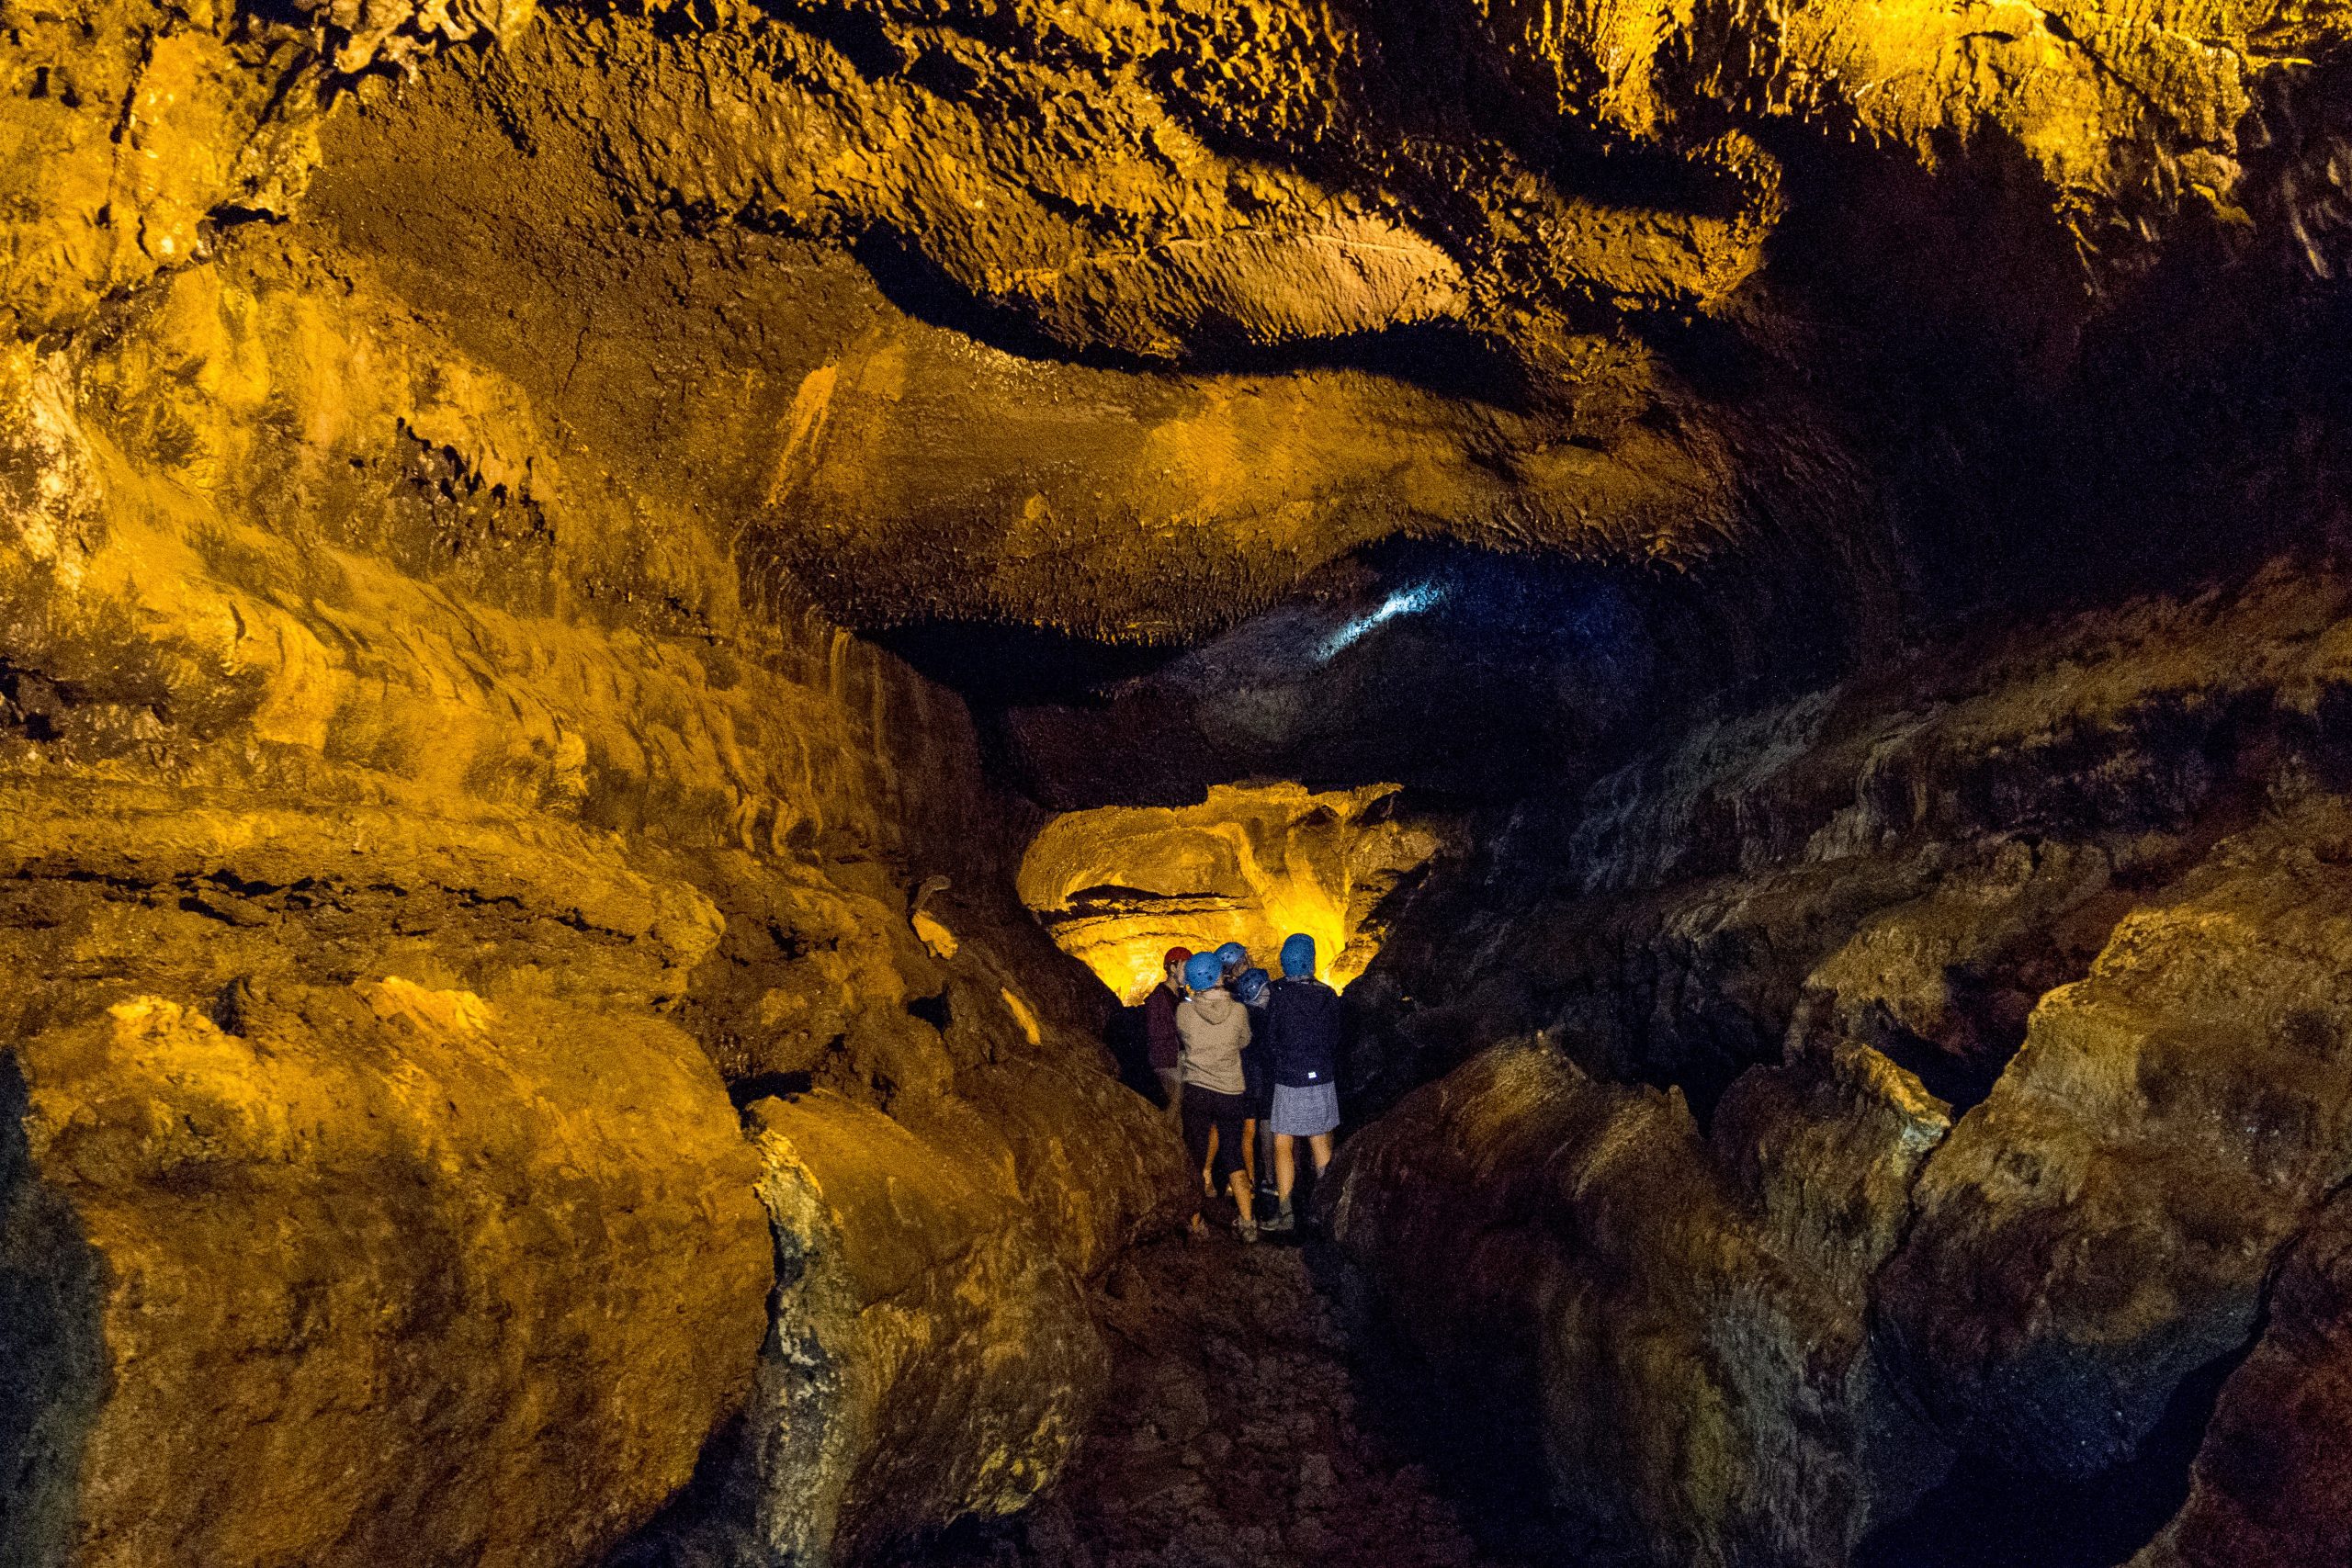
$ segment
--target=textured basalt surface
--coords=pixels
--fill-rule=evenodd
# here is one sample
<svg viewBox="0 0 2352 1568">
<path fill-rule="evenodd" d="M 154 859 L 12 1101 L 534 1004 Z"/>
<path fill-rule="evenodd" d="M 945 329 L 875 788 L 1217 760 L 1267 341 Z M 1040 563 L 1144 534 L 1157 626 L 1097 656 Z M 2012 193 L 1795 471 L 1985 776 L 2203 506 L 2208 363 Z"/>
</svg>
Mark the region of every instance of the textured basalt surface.
<svg viewBox="0 0 2352 1568">
<path fill-rule="evenodd" d="M 2250 255 L 2249 297 L 2274 297 L 2273 259 L 2326 276 L 2339 253 L 2332 59 L 2343 21 L 2334 7 L 2209 8 L 2159 18 L 2085 9 L 1803 6 L 1786 17 L 1628 7 L 1572 15 L 1532 6 L 899 5 L 863 0 L 785 8 L 369 5 L 187 12 L 129 3 L 26 13 L 11 30 L 6 306 L 17 337 L 87 344 L 156 280 L 290 231 L 381 269 L 395 292 L 519 381 L 574 443 L 726 519 L 722 529 L 855 621 L 1002 615 L 1128 640 L 1216 626 L 1357 546 L 1399 531 L 1697 560 L 1740 538 L 1835 534 L 1859 583 L 1885 581 L 1881 506 L 1937 503 L 1907 487 L 1951 477 L 1877 445 L 1888 423 L 1923 412 L 1964 449 L 2011 434 L 1989 411 L 2005 392 L 2062 409 L 2101 393 L 2086 323 L 2140 309 L 2139 280 L 2176 251 L 2192 275 Z M 1911 382 L 1950 344 L 1974 342 L 1958 373 Z M 2188 313 L 2192 334 L 2242 330 L 2211 305 Z"/>
<path fill-rule="evenodd" d="M 343 990 L 272 987 L 240 1003 L 229 1031 L 168 999 L 134 998 L 96 1021 L 33 1035 L 13 1052 L 0 1285 L 7 1376 L 0 1427 L 10 1561 L 30 1562 L 573 1562 L 607 1549 L 684 1484 L 710 1430 L 745 1398 L 771 1274 L 767 1230 L 751 1190 L 754 1168 L 709 1064 L 673 1024 L 629 1024 L 560 1005 L 431 990 L 394 979 Z"/>
<path fill-rule="evenodd" d="M 1371 1094 L 1514 1030 L 1544 1031 L 1537 1043 L 1493 1047 L 1403 1102 L 1349 1149 L 1336 1231 L 1464 1384 L 1538 1424 L 1556 1495 L 1600 1540 L 1655 1562 L 1841 1561 L 1874 1536 L 1872 1562 L 1943 1562 L 1932 1541 L 1889 1556 L 1932 1487 L 1997 1466 L 2018 1515 L 1967 1518 L 1965 1532 L 2064 1529 L 2034 1503 L 2113 1474 L 2131 1511 L 2163 1508 L 2168 1478 L 2129 1469 L 2252 1344 L 2196 1462 L 2197 1499 L 2148 1552 L 2242 1551 L 2247 1562 L 2298 1560 L 2253 1521 L 2305 1508 L 2324 1533 L 2336 1510 L 2301 1502 L 2330 1472 L 2285 1428 L 2262 1461 L 2242 1459 L 2256 1389 L 2326 1387 L 2328 1199 L 2348 1177 L 2352 1019 L 2346 1017 L 2342 579 L 2281 568 L 2239 588 L 2047 625 L 1701 733 L 1566 802 L 1527 807 L 1473 830 L 1487 850 L 1425 882 L 1356 992 L 1412 998 L 1360 1086 Z M 2162 1514 L 2087 1548 L 2129 1556 Z"/>
<path fill-rule="evenodd" d="M 733 1103 L 797 1085 L 959 1135 L 995 1190 L 1020 1190 L 1053 1237 L 1040 1266 L 987 1276 L 1001 1312 L 1051 1314 L 1182 1190 L 1172 1137 L 1109 1077 L 1096 1036 L 1108 998 L 1034 926 L 1011 893 L 1025 808 L 986 786 L 961 702 L 791 602 L 763 596 L 690 501 L 640 487 L 571 446 L 523 386 L 441 333 L 349 260 L 328 261 L 289 232 L 262 229 L 236 255 L 171 269 L 113 303 L 104 333 L 7 349 L 0 581 L 0 953 L 17 979 L 0 997 L 16 1096 L 9 1114 L 12 1224 L 9 1299 L 41 1303 L 7 1397 L 11 1486 L 39 1491 L 39 1507 L 9 1510 L 9 1551 L 40 1562 L 591 1562 L 732 1450 L 755 1371 L 770 1256 Z M 1036 1484 L 1088 1387 L 1053 1361 L 968 1360 L 947 1299 L 906 1312 L 923 1355 L 890 1362 L 900 1388 L 957 1387 L 967 1419 L 1037 1449 Z M 300 1061 L 321 1132 L 233 1122 L 194 1155 L 131 1144 L 75 1177 L 41 1163 L 72 1148 L 43 1129 L 209 1095 L 259 1101 Z M 321 1008 L 364 992 L 451 996 L 520 1032 L 469 1110 L 465 1051 L 334 1022 L 268 1045 L 281 1010 Z M 179 1019 L 220 1058 L 215 1088 L 51 1078 L 50 1043 L 103 1038 L 125 1009 Z M 218 1280 L 171 1316 L 105 1294 L 193 1264 L 108 1237 L 49 1248 L 104 1206 L 144 1228 L 173 1213 Z M 850 1429 L 822 1482 L 877 1542 L 1003 1495 L 947 1491 L 876 1508 L 864 1431 Z M 447 1077 L 457 1125 L 344 1123 Z M 995 1235 L 995 1212 L 950 1208 L 933 1227 L 951 1253 Z M 338 1296 L 345 1268 L 415 1307 L 384 1316 Z M 376 1455 L 367 1483 L 336 1483 L 356 1445 Z M 895 1222 L 843 1199 L 854 1231 Z"/>
<path fill-rule="evenodd" d="M 1319 974 L 1335 985 L 1353 979 L 1377 952 L 1383 931 L 1381 909 L 1447 843 L 1443 824 L 1400 816 L 1393 786 L 1317 794 L 1287 784 L 1214 786 L 1199 805 L 1178 808 L 1113 807 L 1057 816 L 1043 826 L 1023 856 L 1019 894 L 1063 949 L 1085 963 L 1129 1005 L 1140 1002 L 1161 979 L 1161 956 L 1174 944 L 1207 949 L 1238 940 L 1270 971 L 1286 937 L 1302 931 L 1316 940 Z"/>
<path fill-rule="evenodd" d="M 1676 1563 L 1866 1558 L 1995 1466 L 2064 1485 L 2116 1476 L 2219 1385 L 2178 1518 L 2120 1541 L 2162 1562 L 2251 1561 L 2337 1540 L 2323 1429 L 2336 1375 L 2346 1075 L 2343 506 L 2352 83 L 2342 6 L 1281 4 L 1254 0 L 786 0 L 766 4 L 0 2 L 0 1560 L 588 1562 L 624 1535 L 647 1561 L 868 1559 L 1047 1488 L 1105 1384 L 1082 1293 L 1190 1185 L 1168 1130 L 1107 1071 L 1108 996 L 1015 896 L 1024 848 L 1065 937 L 1112 919 L 1120 975 L 1163 942 L 1310 929 L 1363 976 L 1351 1117 L 1398 1107 L 1351 1156 L 1340 1228 L 1433 1362 L 1533 1427 L 1586 1540 Z M 1139 881 L 1126 863 L 1195 856 L 1200 811 L 1231 818 L 1198 877 Z"/>
<path fill-rule="evenodd" d="M 1058 1474 L 1102 1389 L 1102 1345 L 1086 1311 L 1080 1275 L 1021 1203 L 1022 1187 L 1003 1143 L 979 1117 L 912 1128 L 825 1091 L 752 1107 L 764 1171 L 759 1191 L 775 1228 L 778 1283 L 774 1317 L 741 1444 L 714 1501 L 691 1523 L 660 1532 L 628 1562 L 805 1562 L 854 1560 L 959 1518 L 1001 1517 L 1024 1506 Z"/>
</svg>

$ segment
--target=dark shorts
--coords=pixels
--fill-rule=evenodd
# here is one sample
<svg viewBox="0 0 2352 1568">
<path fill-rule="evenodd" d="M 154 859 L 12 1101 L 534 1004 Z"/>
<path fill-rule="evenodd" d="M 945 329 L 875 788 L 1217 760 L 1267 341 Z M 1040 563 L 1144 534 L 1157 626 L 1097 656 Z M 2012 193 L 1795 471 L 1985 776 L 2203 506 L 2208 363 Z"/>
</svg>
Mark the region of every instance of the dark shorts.
<svg viewBox="0 0 2352 1568">
<path fill-rule="evenodd" d="M 1243 1169 L 1242 1126 L 1248 1113 L 1247 1095 L 1216 1093 L 1197 1084 L 1185 1084 L 1182 1090 L 1182 1127 L 1193 1170 L 1208 1160 L 1211 1131 L 1216 1134 L 1216 1165 L 1212 1178 L 1222 1190 L 1230 1174 Z"/>
<path fill-rule="evenodd" d="M 1270 1112 L 1275 1086 L 1272 1072 L 1265 1067 L 1262 1048 L 1253 1046 L 1244 1050 L 1242 1056 L 1246 1087 L 1244 1098 L 1247 1105 L 1245 1115 L 1249 1119 L 1263 1121 Z"/>
</svg>

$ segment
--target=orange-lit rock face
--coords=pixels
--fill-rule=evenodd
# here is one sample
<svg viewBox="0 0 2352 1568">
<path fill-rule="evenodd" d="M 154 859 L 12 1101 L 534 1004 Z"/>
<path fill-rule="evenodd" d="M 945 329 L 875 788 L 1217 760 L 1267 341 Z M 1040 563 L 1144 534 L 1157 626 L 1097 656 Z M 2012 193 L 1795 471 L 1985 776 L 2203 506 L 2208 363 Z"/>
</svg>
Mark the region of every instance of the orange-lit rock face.
<svg viewBox="0 0 2352 1568">
<path fill-rule="evenodd" d="M 989 788 L 962 703 L 839 628 L 971 620 L 1124 643 L 1198 643 L 1389 539 L 1691 570 L 1809 537 L 1856 582 L 1898 581 L 1896 513 L 2028 422 L 2153 395 L 2072 380 L 2161 300 L 2330 276 L 2341 261 L 2344 6 L 1813 5 L 1780 8 L 1231 0 L 828 0 L 819 5 L 0 0 L 0 1561 L 584 1563 L 659 1505 L 743 1403 L 767 1255 L 818 1238 L 804 1296 L 771 1303 L 846 1382 L 817 1451 L 752 1465 L 758 1529 L 813 1559 L 1012 1506 L 1048 1482 L 1091 1393 L 1079 1286 L 1162 1217 L 1185 1177 L 1171 1138 L 1098 1060 L 1099 995 L 1011 897 L 1026 807 Z M 1584 1425 L 1589 1496 L 1635 1451 L 1672 1528 L 1841 1546 L 1871 1508 L 1799 1517 L 1765 1463 L 1711 1466 L 1706 1380 L 1652 1377 L 1657 1345 L 1713 1354 L 1670 1265 L 1688 1244 L 1721 1303 L 1838 1234 L 1892 1245 L 1915 1156 L 1938 1161 L 1885 1310 L 1861 1316 L 1858 1263 L 1765 1303 L 1801 1359 L 1739 1369 L 1757 1451 L 1828 1409 L 1827 1492 L 1881 1411 L 1868 1321 L 1909 1332 L 1958 1431 L 2078 1439 L 2008 1400 L 2010 1325 L 1968 1316 L 1979 1254 L 2006 1256 L 2059 1347 L 2147 1324 L 2200 1348 L 2237 1332 L 2272 1245 L 2340 1169 L 2338 1123 L 2263 1088 L 2270 1046 L 2216 1086 L 2235 971 L 2175 1006 L 2237 894 L 2200 895 L 2035 1033 L 2040 1059 L 1944 1142 L 1863 1055 L 1723 1099 L 1739 1154 L 1862 1142 L 1727 1175 L 1654 1078 L 1698 1087 L 1777 1055 L 1795 997 L 1992 1072 L 2050 965 L 2108 928 L 2040 942 L 2051 914 L 2152 864 L 2144 835 L 2073 853 L 1978 822 L 1929 863 L 1881 807 L 1951 795 L 1876 734 L 1859 785 L 1830 764 L 1769 810 L 1693 808 L 1659 853 L 1758 877 L 1794 843 L 1725 853 L 1739 833 L 1790 831 L 1820 852 L 1750 898 L 1712 886 L 1610 926 L 1581 908 L 1457 922 L 1455 1043 L 1522 1001 L 1577 1006 L 1589 1060 L 1524 1101 L 1545 1138 L 1638 1122 L 1660 1162 L 1555 1198 L 1618 1228 L 1638 1277 L 1585 1296 L 1633 1442 Z M 1384 941 L 1385 898 L 1446 844 L 1380 787 L 1318 795 L 1284 784 L 1049 823 L 1020 878 L 1054 937 L 1132 998 L 1168 947 L 1311 934 L 1343 983 Z M 2182 1317 L 2106 1307 L 2108 1279 L 2026 1270 L 2045 1222 L 2137 1235 L 2199 1191 L 2260 1224 L 2182 1224 L 2229 1264 L 2182 1272 Z M 2292 1017 L 2250 1032 L 2320 1052 L 2342 932 L 2248 901 L 2250 932 L 2305 933 Z M 2313 1135 L 2252 1203 L 2234 1142 L 2183 1156 L 2202 1104 L 2239 1102 Z M 2112 1159 L 2041 1106 L 2094 1069 L 2166 1101 L 2092 1122 L 2138 1139 Z M 2057 1170 L 2177 1167 L 2098 1205 L 2000 1191 L 2020 1150 Z M 1624 864 L 1668 783 L 1647 775 L 1600 813 L 1584 869 Z M 762 1134 L 768 1231 L 731 1100 L 790 1085 Z M 2312 903 L 2346 833 L 2284 827 L 2317 866 L 2261 884 Z M 1818 1169 L 1871 1201 L 1842 1230 L 1780 1179 Z M 1293 733 L 1272 704 L 1209 704 L 1209 740 Z M 1423 1235 L 1412 1196 L 1366 1188 L 1363 1235 Z M 2114 1046 L 2142 989 L 2200 1032 Z M 2297 472 L 2328 471 L 2288 388 L 2239 423 L 2298 426 Z M 2031 774 L 2035 728 L 1949 745 Z M 1184 777 L 1419 775 L 1261 760 Z M 2110 1382 L 2147 1406 L 2166 1386 L 2126 1349 Z M 796 1407 L 768 1382 L 750 1428 L 773 1438 Z M 1332 735 L 1363 723 L 1370 674 L 1332 705 Z M 1593 1362 L 1553 1364 L 1565 1426 Z M 1477 751 L 1442 711 L 1425 743 Z M 18 1349 L 53 1325 L 72 1364 Z M 891 1213 L 899 1163 L 928 1170 Z"/>
<path fill-rule="evenodd" d="M 959 1128 L 973 1158 L 1045 1216 L 1057 1268 L 1008 1278 L 1006 1311 L 1056 1308 L 1180 1190 L 1174 1139 L 1097 1065 L 1093 987 L 1012 901 L 1009 843 L 967 825 L 1008 817 L 986 794 L 961 704 L 746 573 L 698 501 L 589 455 L 543 393 L 294 241 L 162 272 L 112 344 L 0 345 L 0 1159 L 1 1201 L 42 1222 L 0 1230 L 0 1560 L 119 1562 L 587 1563 L 679 1486 L 752 1387 L 771 1247 L 724 1078 L 799 1074 L 889 1116 Z M 487 1032 L 346 1019 L 352 981 L 481 998 Z M 942 1525 L 949 1492 L 876 1505 L 854 1472 L 817 1477 L 876 1538 Z M 967 1380 L 958 1348 L 888 1365 L 906 1399 Z M 175 1030 L 117 1050 L 109 1007 L 150 1004 Z M 139 1280 L 197 1279 L 171 1313 L 138 1309 Z M 63 1314 L 75 1362 L 61 1368 L 23 1347 Z M 319 1477 L 368 1453 L 366 1485 Z M 948 882 L 913 923 L 910 895 L 935 875 Z M 278 1019 L 287 1005 L 329 1010 L 327 1026 Z M 93 1300 L 101 1264 L 126 1283 Z"/>
<path fill-rule="evenodd" d="M 390 979 L 347 987 L 250 987 L 226 1013 L 230 1027 L 164 998 L 132 998 L 96 1019 L 17 1042 L 0 1066 L 0 1560 L 40 1563 L 317 1565 L 447 1561 L 560 1568 L 608 1548 L 686 1480 L 710 1430 L 747 1398 L 773 1278 L 771 1241 L 753 1191 L 759 1172 L 709 1063 L 674 1025 L 537 1000 L 497 1001 Z"/>
<path fill-rule="evenodd" d="M 1815 196 L 1845 151 L 1905 184 L 1981 171 L 2013 194 L 1978 299 L 2025 321 L 2079 311 L 2080 254 L 2124 272 L 2176 226 L 2265 215 L 2284 189 L 2322 267 L 2337 222 L 2327 137 L 2313 135 L 2312 178 L 2255 178 L 2249 146 L 2279 141 L 2262 94 L 2343 41 L 2343 8 L 2262 3 L 2118 22 L 2095 6 L 1804 6 L 1783 19 L 1660 6 L 911 4 L 855 0 L 819 7 L 537 6 L 522 0 L 227 7 L 85 0 L 25 14 L 0 61 L 0 328 L 76 353 L 123 326 L 110 313 L 160 280 L 294 233 L 336 263 L 310 287 L 326 310 L 371 270 L 552 406 L 571 438 L 610 468 L 654 468 L 845 620 L 1010 615 L 1128 640 L 1186 636 L 1367 541 L 1406 532 L 1693 560 L 1771 516 L 1832 513 L 1860 485 L 1831 420 L 1788 378 L 1769 396 L 1731 396 L 1686 357 L 1695 324 L 1752 337 L 1760 361 L 1801 351 L 1808 313 L 1779 314 L 1770 278 L 1782 239 L 1852 192 Z M 1408 333 L 1447 345 L 1440 366 L 1355 364 L 1354 350 Z M 862 243 L 884 290 L 843 253 Z"/>
<path fill-rule="evenodd" d="M 1159 978 L 1161 955 L 1172 945 L 1203 951 L 1239 941 L 1269 973 L 1279 973 L 1278 950 L 1288 934 L 1303 931 L 1316 940 L 1320 977 L 1342 987 L 1363 971 L 1379 948 L 1382 900 L 1445 846 L 1443 831 L 1430 823 L 1397 818 L 1392 785 L 1319 794 L 1287 783 L 1215 786 L 1201 806 L 1178 808 L 1113 807 L 1065 814 L 1051 820 L 1031 845 L 1022 863 L 1019 892 L 1064 950 L 1083 961 L 1125 1002 L 1139 1002 Z"/>
</svg>

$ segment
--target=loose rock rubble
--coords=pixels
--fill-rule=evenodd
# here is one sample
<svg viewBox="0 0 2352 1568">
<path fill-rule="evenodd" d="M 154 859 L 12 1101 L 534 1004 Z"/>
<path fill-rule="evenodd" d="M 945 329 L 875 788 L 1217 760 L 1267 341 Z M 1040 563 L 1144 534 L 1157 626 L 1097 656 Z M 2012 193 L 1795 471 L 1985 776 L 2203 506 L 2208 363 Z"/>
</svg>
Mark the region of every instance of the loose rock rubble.
<svg viewBox="0 0 2352 1568">
<path fill-rule="evenodd" d="M 1373 1338 L 1342 1332 L 1345 1299 L 1322 1247 L 1263 1246 L 1244 1249 L 1224 1239 L 1142 1247 L 1106 1276 L 1097 1311 L 1113 1352 L 1112 1390 L 1057 1494 L 1018 1521 L 956 1536 L 899 1561 L 900 1568 L 1264 1568 L 1300 1563 L 1381 1565 L 1385 1568 L 1510 1568 L 1529 1559 L 1507 1535 L 1518 1522 L 1462 1496 L 1433 1472 L 1420 1443 L 1410 1374 L 1385 1359 Z"/>
</svg>

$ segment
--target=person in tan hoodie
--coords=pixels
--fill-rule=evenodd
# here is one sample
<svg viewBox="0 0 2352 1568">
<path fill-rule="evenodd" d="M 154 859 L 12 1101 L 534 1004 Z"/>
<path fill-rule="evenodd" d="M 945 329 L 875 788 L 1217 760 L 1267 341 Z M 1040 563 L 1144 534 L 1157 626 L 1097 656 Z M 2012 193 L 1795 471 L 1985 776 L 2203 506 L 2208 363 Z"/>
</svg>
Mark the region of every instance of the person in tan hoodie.
<svg viewBox="0 0 2352 1568">
<path fill-rule="evenodd" d="M 1257 1240 L 1250 1187 L 1240 1154 L 1244 1145 L 1243 1124 L 1250 1109 L 1241 1054 L 1250 1040 L 1250 1012 L 1222 986 L 1222 967 L 1214 953 L 1194 956 L 1186 966 L 1185 980 L 1193 994 L 1176 1009 L 1176 1026 L 1182 1043 L 1180 1067 L 1182 1083 L 1182 1123 L 1186 1145 L 1195 1166 L 1209 1161 L 1212 1133 L 1216 1143 L 1214 1179 L 1232 1191 L 1238 1212 L 1237 1233 L 1245 1243 Z M 1205 1232 L 1206 1220 L 1197 1210 L 1191 1223 L 1195 1235 Z"/>
</svg>

